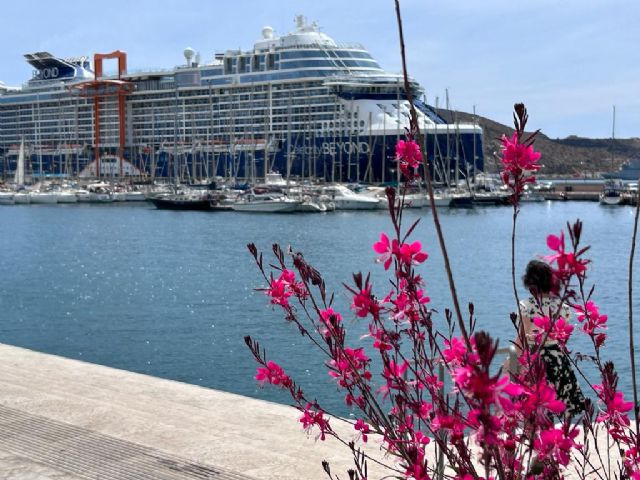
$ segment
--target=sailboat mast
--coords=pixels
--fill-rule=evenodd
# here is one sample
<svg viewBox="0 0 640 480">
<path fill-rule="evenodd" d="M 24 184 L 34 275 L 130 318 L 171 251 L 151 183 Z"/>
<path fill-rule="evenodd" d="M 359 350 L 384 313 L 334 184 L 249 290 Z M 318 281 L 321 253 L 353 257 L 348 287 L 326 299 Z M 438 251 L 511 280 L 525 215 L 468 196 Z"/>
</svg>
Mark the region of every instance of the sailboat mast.
<svg viewBox="0 0 640 480">
<path fill-rule="evenodd" d="M 614 158 L 615 136 L 615 132 L 616 112 L 616 108 L 614 104 L 613 107 L 613 113 L 612 126 L 611 147 L 611 170 L 613 173 L 614 169 Z"/>
</svg>

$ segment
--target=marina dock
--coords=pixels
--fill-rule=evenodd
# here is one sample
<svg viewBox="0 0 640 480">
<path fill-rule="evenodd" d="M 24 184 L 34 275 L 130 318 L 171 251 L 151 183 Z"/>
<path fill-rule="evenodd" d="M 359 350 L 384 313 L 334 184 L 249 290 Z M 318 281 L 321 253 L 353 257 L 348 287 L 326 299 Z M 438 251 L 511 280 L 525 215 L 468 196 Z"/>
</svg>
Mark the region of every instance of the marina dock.
<svg viewBox="0 0 640 480">
<path fill-rule="evenodd" d="M 168 480 L 213 479 L 217 480 L 326 479 L 320 463 L 324 459 L 329 460 L 335 472 L 345 472 L 352 462 L 348 450 L 332 438 L 323 443 L 305 435 L 298 421 L 299 412 L 290 407 L 182 383 L 119 370 L 0 344 L 0 470 L 2 478 L 19 480 L 34 479 L 70 480 L 83 479 L 131 479 Z"/>
</svg>

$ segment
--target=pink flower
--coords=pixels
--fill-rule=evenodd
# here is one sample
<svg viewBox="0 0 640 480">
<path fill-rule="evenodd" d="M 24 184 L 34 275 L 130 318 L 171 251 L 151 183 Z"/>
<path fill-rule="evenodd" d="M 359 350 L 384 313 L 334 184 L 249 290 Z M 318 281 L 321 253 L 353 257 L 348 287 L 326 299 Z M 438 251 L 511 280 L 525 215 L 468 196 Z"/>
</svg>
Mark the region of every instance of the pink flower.
<svg viewBox="0 0 640 480">
<path fill-rule="evenodd" d="M 279 365 L 272 361 L 269 361 L 266 367 L 258 367 L 256 376 L 255 377 L 262 387 L 267 383 L 274 385 L 279 385 L 284 388 L 288 388 L 292 382 L 290 377 L 284 373 L 283 369 Z"/>
<path fill-rule="evenodd" d="M 557 398 L 555 389 L 543 380 L 525 389 L 524 396 L 519 405 L 525 417 L 533 416 L 543 425 L 547 417 L 547 412 L 558 414 L 562 413 L 566 408 L 565 404 Z"/>
<path fill-rule="evenodd" d="M 287 269 L 283 269 L 280 275 L 277 279 L 271 278 L 270 287 L 265 291 L 266 295 L 271 297 L 271 303 L 280 305 L 284 307 L 288 307 L 288 299 L 293 295 L 299 298 L 305 298 L 308 294 L 306 288 L 302 282 L 295 282 L 295 273 Z"/>
<path fill-rule="evenodd" d="M 565 241 L 564 234 L 562 231 L 560 236 L 550 235 L 547 238 L 547 244 L 550 249 L 556 253 L 543 257 L 550 263 L 556 263 L 557 267 L 554 273 L 560 280 L 567 280 L 573 275 L 583 277 L 585 273 L 588 261 L 578 258 L 574 253 L 565 251 Z"/>
<path fill-rule="evenodd" d="M 518 135 L 515 133 L 509 138 L 503 135 L 501 140 L 503 153 L 502 160 L 504 166 L 511 172 L 520 174 L 537 171 L 542 167 L 536 163 L 542 155 L 538 152 L 534 151 L 533 146 L 527 146 L 519 142 Z"/>
<path fill-rule="evenodd" d="M 417 265 L 423 262 L 428 258 L 428 254 L 421 251 L 422 246 L 421 242 L 417 241 L 410 244 L 401 244 L 398 250 L 397 256 L 399 261 L 407 265 Z"/>
<path fill-rule="evenodd" d="M 283 306 L 283 307 L 288 306 L 288 299 L 292 294 L 287 283 L 280 278 L 276 279 L 272 278 L 270 286 L 266 291 L 266 295 L 271 296 L 271 303 Z"/>
<path fill-rule="evenodd" d="M 575 427 L 566 433 L 562 428 L 551 428 L 541 431 L 539 436 L 534 443 L 534 448 L 537 453 L 539 458 L 543 460 L 548 458 L 561 465 L 567 466 L 569 462 L 572 449 L 578 449 L 582 446 L 574 442 L 575 437 L 579 434 L 579 430 Z"/>
<path fill-rule="evenodd" d="M 393 348 L 390 342 L 391 340 L 389 334 L 385 329 L 381 328 L 377 328 L 372 324 L 370 324 L 369 327 L 370 334 L 374 339 L 373 347 L 377 349 L 381 352 L 390 350 Z"/>
<path fill-rule="evenodd" d="M 426 466 L 425 466 L 423 461 L 418 461 L 408 465 L 405 474 L 406 478 L 413 480 L 431 480 L 431 476 L 430 476 Z"/>
<path fill-rule="evenodd" d="M 412 167 L 417 166 L 422 160 L 422 154 L 419 146 L 415 141 L 411 140 L 405 141 L 399 140 L 396 146 L 396 157 L 405 161 Z"/>
<path fill-rule="evenodd" d="M 363 318 L 370 314 L 377 316 L 380 311 L 380 306 L 371 293 L 371 285 L 369 285 L 353 296 L 353 300 L 351 305 L 351 309 L 355 310 L 357 316 Z"/>
<path fill-rule="evenodd" d="M 405 291 L 401 291 L 396 297 L 395 299 L 390 299 L 393 306 L 392 318 L 395 320 L 411 319 L 415 315 L 414 306 L 411 297 Z"/>
<path fill-rule="evenodd" d="M 302 416 L 299 421 L 303 424 L 304 429 L 308 434 L 315 425 L 320 429 L 319 439 L 323 441 L 326 439 L 326 433 L 332 433 L 332 430 L 329 424 L 329 419 L 324 416 L 324 411 L 316 406 L 313 406 L 309 403 L 307 403 Z"/>
<path fill-rule="evenodd" d="M 601 412 L 596 421 L 599 422 L 606 422 L 619 425 L 617 426 L 629 426 L 630 422 L 627 414 L 633 407 L 633 402 L 628 402 L 624 401 L 624 396 L 622 392 L 618 391 L 608 391 L 611 389 L 604 389 L 602 385 L 593 385 L 594 389 L 599 393 L 601 403 L 604 403 L 605 411 Z"/>
<path fill-rule="evenodd" d="M 368 439 L 367 435 L 370 431 L 370 429 L 369 425 L 365 423 L 363 419 L 358 419 L 355 424 L 354 426 L 355 430 L 360 431 L 361 435 L 362 441 L 366 443 Z"/>
<path fill-rule="evenodd" d="M 404 361 L 401 365 L 390 359 L 384 367 L 384 370 L 382 375 L 386 381 L 386 385 L 381 386 L 378 390 L 379 393 L 383 393 L 384 398 L 388 395 L 391 390 L 402 390 L 406 383 L 404 380 L 404 376 L 409 366 L 408 362 Z"/>
<path fill-rule="evenodd" d="M 543 331 L 536 334 L 536 341 L 539 345 L 541 343 L 545 336 L 549 339 L 557 341 L 560 346 L 565 347 L 573 331 L 574 327 L 565 320 L 564 318 L 560 317 L 553 323 L 549 317 L 546 316 L 542 317 L 533 317 L 533 323 Z"/>
<path fill-rule="evenodd" d="M 453 365 L 461 365 L 465 359 L 467 351 L 467 347 L 464 341 L 454 337 L 450 340 L 452 341 L 446 340 L 444 342 L 446 348 L 442 350 L 442 355 L 447 363 Z"/>
<path fill-rule="evenodd" d="M 412 179 L 418 177 L 417 170 L 422 161 L 422 154 L 419 145 L 411 139 L 407 140 L 408 141 L 399 140 L 396 146 L 396 158 L 399 163 L 399 167 L 401 171 L 407 178 Z"/>
<path fill-rule="evenodd" d="M 335 312 L 332 308 L 328 308 L 327 310 L 319 310 L 320 320 L 325 327 L 321 329 L 321 333 L 327 338 L 330 337 L 332 333 L 335 333 L 335 326 L 339 325 L 342 321 L 342 316 L 337 312 Z"/>
<path fill-rule="evenodd" d="M 393 242 L 390 242 L 386 234 L 382 233 L 381 232 L 380 241 L 376 242 L 373 246 L 374 251 L 380 255 L 377 259 L 378 262 L 384 262 L 384 267 L 387 271 L 393 259 L 394 252 L 397 248 L 398 241 L 394 239 Z"/>
<path fill-rule="evenodd" d="M 337 358 L 330 361 L 329 365 L 331 369 L 329 375 L 337 379 L 340 386 L 344 388 L 351 386 L 358 374 L 365 380 L 371 380 L 371 373 L 366 370 L 370 360 L 364 353 L 363 348 L 352 349 L 350 348 L 344 348 L 344 354 L 340 353 Z"/>
<path fill-rule="evenodd" d="M 598 348 L 603 344 L 607 336 L 603 333 L 596 333 L 597 330 L 603 330 L 607 328 L 606 325 L 608 319 L 607 315 L 600 315 L 598 307 L 594 302 L 588 301 L 585 307 L 578 305 L 574 307 L 578 321 L 582 324 L 582 330 L 587 334 L 593 338 L 595 343 Z"/>
<path fill-rule="evenodd" d="M 524 189 L 524 184 L 535 182 L 535 176 L 532 174 L 541 168 L 537 162 L 541 156 L 539 152 L 534 151 L 533 146 L 520 143 L 517 132 L 510 137 L 502 135 L 502 162 L 503 168 L 501 175 L 504 184 L 512 189 L 514 193 L 516 202 L 520 196 Z"/>
<path fill-rule="evenodd" d="M 439 413 L 434 416 L 431 424 L 432 430 L 436 433 L 442 430 L 450 432 L 449 440 L 451 444 L 464 438 L 464 434 L 465 426 L 460 419 L 456 416 L 443 413 Z"/>
</svg>

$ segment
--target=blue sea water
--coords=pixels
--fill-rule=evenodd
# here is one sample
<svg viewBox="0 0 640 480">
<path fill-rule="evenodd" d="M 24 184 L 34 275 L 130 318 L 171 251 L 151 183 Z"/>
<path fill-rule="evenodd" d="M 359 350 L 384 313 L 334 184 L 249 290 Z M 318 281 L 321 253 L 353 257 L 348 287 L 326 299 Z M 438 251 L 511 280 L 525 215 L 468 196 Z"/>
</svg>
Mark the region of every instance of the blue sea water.
<svg viewBox="0 0 640 480">
<path fill-rule="evenodd" d="M 299 250 L 324 276 L 328 289 L 336 294 L 335 308 L 345 317 L 352 345 L 365 344 L 366 323 L 354 319 L 342 281 L 349 283 L 353 272 L 371 272 L 377 294 L 383 296 L 389 289 L 387 278 L 371 247 L 383 231 L 390 233 L 390 222 L 385 212 L 336 212 L 328 214 L 286 215 L 160 211 L 146 205 L 45 205 L 1 207 L 0 216 L 0 342 L 90 362 L 286 403 L 289 399 L 272 389 L 259 389 L 254 379 L 255 364 L 242 339 L 247 334 L 259 340 L 273 359 L 282 363 L 301 385 L 336 413 L 346 412 L 320 357 L 257 289 L 265 285 L 245 245 L 254 241 L 268 259 L 273 242 Z M 596 284 L 594 299 L 609 318 L 609 336 L 605 357 L 614 361 L 621 377 L 620 384 L 629 399 L 631 388 L 628 327 L 627 278 L 634 210 L 630 207 L 603 207 L 596 203 L 548 202 L 524 205 L 518 221 L 516 258 L 519 278 L 528 259 L 547 252 L 546 236 L 566 228 L 566 221 L 584 220 L 583 242 L 592 246 L 587 256 L 593 260 L 588 281 Z M 440 215 L 462 306 L 474 302 L 478 328 L 488 331 L 505 345 L 515 336 L 508 315 L 515 307 L 510 275 L 511 208 L 487 207 L 467 210 L 441 210 Z M 429 210 L 406 211 L 406 223 L 422 218 L 412 238 L 421 241 L 430 257 L 421 269 L 433 307 L 437 309 L 436 322 L 443 322 L 443 311 L 452 304 Z M 634 306 L 636 325 L 640 322 L 640 272 L 635 261 Z M 584 336 L 574 335 L 571 345 L 574 351 L 590 352 Z"/>
</svg>

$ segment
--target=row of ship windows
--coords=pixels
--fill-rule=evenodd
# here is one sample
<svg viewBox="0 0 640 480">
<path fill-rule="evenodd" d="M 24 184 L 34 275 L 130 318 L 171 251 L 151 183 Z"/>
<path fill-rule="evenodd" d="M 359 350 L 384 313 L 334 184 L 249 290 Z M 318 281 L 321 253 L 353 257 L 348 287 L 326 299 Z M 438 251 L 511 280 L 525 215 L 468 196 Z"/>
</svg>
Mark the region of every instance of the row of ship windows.
<svg viewBox="0 0 640 480">
<path fill-rule="evenodd" d="M 248 87 L 207 89 L 201 87 L 192 89 L 176 90 L 172 98 L 192 97 L 196 96 L 213 99 L 214 101 L 218 98 L 232 96 L 236 98 L 240 96 L 247 99 L 252 98 L 259 98 L 260 92 L 266 93 L 270 90 L 273 98 L 291 96 L 307 96 L 313 92 L 317 94 L 330 95 L 330 90 L 317 82 L 302 82 L 293 84 L 275 85 L 270 86 L 262 85 Z M 45 106 L 68 105 L 90 105 L 92 101 L 79 97 L 71 97 L 67 95 L 56 96 L 48 95 L 28 95 L 12 98 L 0 99 L 0 108 L 36 108 Z M 167 90 L 161 92 L 138 94 L 134 93 L 130 98 L 135 99 L 163 100 L 167 99 Z M 261 98 L 268 98 L 267 94 Z M 111 102 L 117 101 L 114 98 Z"/>
<path fill-rule="evenodd" d="M 265 102 L 255 103 L 230 103 L 210 105 L 204 103 L 180 104 L 170 103 L 165 106 L 138 104 L 132 105 L 131 114 L 136 115 L 152 115 L 156 116 L 171 115 L 182 112 L 211 114 L 217 112 L 244 112 L 272 110 L 290 110 L 294 112 L 305 111 L 335 111 L 340 104 L 327 102 L 326 98 L 309 99 L 304 105 L 299 103 L 294 107 L 287 101 L 273 101 L 270 107 Z M 60 120 L 65 118 L 70 119 L 84 119 L 93 117 L 92 105 L 82 109 L 71 107 L 62 108 L 55 107 L 36 109 L 22 109 L 15 111 L 3 111 L 0 115 L 0 120 L 3 124 L 26 119 L 49 120 L 53 119 Z M 116 104 L 102 105 L 101 111 L 102 115 L 116 114 L 117 110 Z"/>
<path fill-rule="evenodd" d="M 232 118 L 266 118 L 269 112 L 266 108 L 234 112 L 230 115 L 217 115 L 213 112 L 169 112 L 165 114 L 158 114 L 151 117 L 147 114 L 140 113 L 131 117 L 136 122 L 142 120 L 148 123 L 174 122 L 176 118 L 180 119 L 189 118 L 207 121 L 227 121 Z M 58 116 L 47 115 L 39 117 L 12 118 L 7 124 L 22 128 L 43 128 L 49 126 L 55 126 L 59 128 L 64 128 L 78 124 L 92 124 L 94 116 L 71 117 L 65 118 Z M 290 117 L 295 118 L 299 117 L 306 118 L 326 115 L 330 118 L 334 118 L 339 112 L 329 108 L 301 108 L 291 109 L 281 108 L 271 110 L 271 117 Z M 101 118 L 104 122 L 109 119 L 118 120 L 118 111 L 104 112 Z M 351 118 L 352 114 L 343 114 L 345 118 Z M 353 112 L 354 118 L 357 118 L 357 112 Z"/>
<path fill-rule="evenodd" d="M 201 87 L 194 87 L 190 89 L 185 89 L 178 92 L 181 95 L 188 95 L 194 92 L 211 93 L 215 95 L 225 95 L 230 93 L 255 92 L 267 92 L 270 90 L 273 92 L 294 90 L 307 91 L 311 89 L 322 89 L 328 91 L 327 87 L 324 87 L 321 82 L 315 81 L 277 84 L 268 84 L 248 86 L 234 86 L 230 88 L 212 89 L 210 88 L 206 90 Z M 161 98 L 162 97 L 166 96 L 166 92 L 157 92 L 155 95 Z M 148 94 L 151 96 L 155 94 Z"/>
<path fill-rule="evenodd" d="M 177 119 L 178 123 L 207 124 L 225 122 L 241 123 L 262 124 L 266 123 L 267 111 L 261 112 L 241 112 L 237 115 L 229 116 L 213 116 L 209 114 L 175 115 L 166 115 L 155 117 L 150 123 L 148 115 L 134 116 L 132 121 L 137 124 L 143 123 L 160 127 L 175 124 Z M 275 121 L 279 119 L 291 119 L 291 121 L 318 120 L 332 120 L 323 127 L 326 128 L 333 128 L 333 120 L 338 125 L 353 124 L 353 126 L 364 126 L 364 120 L 357 121 L 358 112 L 343 112 L 336 121 L 336 112 L 325 110 L 310 111 L 302 109 L 297 109 L 293 111 L 273 111 L 271 117 Z M 49 117 L 37 120 L 29 119 L 12 122 L 13 128 L 7 128 L 6 131 L 18 131 L 24 129 L 59 129 L 67 130 L 77 128 L 78 125 L 92 125 L 92 117 L 86 117 L 77 121 L 72 119 L 64 120 Z M 118 118 L 117 112 L 107 115 L 103 115 L 102 120 L 104 124 L 110 121 L 116 122 Z"/>
<path fill-rule="evenodd" d="M 235 137 L 241 139 L 252 135 L 247 129 L 223 130 L 212 133 L 208 130 L 203 128 L 198 129 L 184 128 L 176 129 L 168 128 L 166 129 L 136 129 L 127 137 L 130 142 L 136 143 L 141 142 L 148 143 L 158 141 L 158 139 L 166 139 L 171 141 L 176 138 L 198 138 L 204 141 L 211 138 L 215 139 Z M 322 132 L 322 124 L 274 124 L 268 132 L 282 135 L 294 133 Z M 69 137 L 64 137 L 51 132 L 45 132 L 38 135 L 25 135 L 25 140 L 32 144 L 44 144 L 55 145 L 69 142 Z M 5 134 L 0 135 L 0 144 L 10 145 L 18 142 L 22 135 Z M 117 129 L 102 130 L 101 135 L 102 142 L 107 144 L 109 139 L 114 140 L 118 139 Z M 92 143 L 93 139 L 92 132 L 85 131 L 73 137 L 74 142 L 85 142 Z M 343 129 L 337 132 L 324 132 L 324 134 L 348 134 L 356 136 L 365 134 L 364 129 Z"/>
<path fill-rule="evenodd" d="M 245 73 L 260 71 L 271 70 L 276 69 L 279 62 L 288 60 L 306 58 L 314 58 L 327 59 L 324 61 L 351 62 L 359 61 L 354 59 L 373 60 L 369 54 L 365 52 L 356 52 L 344 50 L 310 50 L 308 51 L 294 51 L 253 55 L 243 55 L 232 57 L 225 57 L 223 61 L 223 66 L 202 71 L 203 76 L 228 74 Z"/>
<path fill-rule="evenodd" d="M 236 106 L 242 108 L 247 108 L 253 105 L 260 107 L 269 105 L 268 99 L 253 99 L 249 98 L 227 99 L 222 99 L 219 101 L 209 101 L 205 98 L 201 99 L 180 99 L 172 101 L 153 102 L 147 101 L 133 101 L 128 104 L 135 108 L 147 108 L 151 109 L 168 108 L 175 109 L 177 104 L 181 109 L 185 105 L 187 108 L 201 106 L 206 107 L 211 106 L 216 107 L 226 105 Z M 322 96 L 311 96 L 304 98 L 300 97 L 282 98 L 272 98 L 271 105 L 306 104 L 311 104 L 336 103 L 338 97 L 328 96 Z"/>
<path fill-rule="evenodd" d="M 230 104 L 213 106 L 209 108 L 205 105 L 200 107 L 194 106 L 163 107 L 159 108 L 138 107 L 131 110 L 131 115 L 136 116 L 146 116 L 153 117 L 169 116 L 184 113 L 202 115 L 229 114 L 229 112 L 237 114 L 265 113 L 271 111 L 289 111 L 294 113 L 303 112 L 333 112 L 340 109 L 337 104 L 327 103 L 310 103 L 308 104 L 299 104 L 292 106 L 287 104 L 273 105 L 270 107 L 267 105 L 251 105 L 239 106 Z"/>
<path fill-rule="evenodd" d="M 247 102 L 208 104 L 204 102 L 189 102 L 154 104 L 139 103 L 130 105 L 128 111 L 134 114 L 156 115 L 167 114 L 173 114 L 184 111 L 193 112 L 249 111 L 256 110 L 283 109 L 325 111 L 331 111 L 344 108 L 342 104 L 336 102 L 329 98 L 318 97 L 306 99 L 302 102 L 290 102 L 286 100 L 273 101 L 270 105 L 265 102 Z M 0 121 L 9 122 L 22 118 L 49 118 L 82 117 L 93 116 L 93 106 L 83 108 L 68 107 L 64 108 L 55 107 L 36 109 L 23 109 L 12 111 L 0 111 Z M 117 111 L 117 105 L 111 104 L 102 104 L 100 110 L 102 115 Z"/>
<path fill-rule="evenodd" d="M 293 84 L 272 85 L 230 86 L 223 88 L 208 88 L 198 87 L 193 89 L 175 90 L 175 94 L 178 98 L 195 96 L 210 97 L 215 98 L 220 96 L 237 95 L 243 95 L 248 98 L 254 93 L 271 91 L 273 96 L 286 96 L 290 91 L 293 96 L 297 95 L 306 96 L 311 91 L 317 91 L 326 95 L 330 95 L 330 90 L 316 81 L 309 82 L 297 82 Z M 11 108 L 35 108 L 39 105 L 57 105 L 62 104 L 89 105 L 92 101 L 79 97 L 72 97 L 65 93 L 60 95 L 47 94 L 0 98 L 0 109 Z M 167 99 L 167 90 L 153 93 L 134 94 L 129 98 L 162 99 Z"/>
<path fill-rule="evenodd" d="M 336 67 L 340 68 L 345 67 L 365 67 L 375 69 L 380 69 L 379 64 L 374 60 L 341 60 L 325 59 L 323 60 L 298 60 L 284 61 L 280 62 L 280 69 L 282 70 L 286 69 L 318 67 Z"/>
<path fill-rule="evenodd" d="M 311 77 L 325 77 L 330 75 L 334 75 L 338 72 L 334 69 L 315 70 L 281 71 L 265 74 L 258 73 L 249 75 L 242 76 L 238 79 L 240 84 L 251 84 L 255 82 L 266 82 L 297 79 Z M 230 85 L 237 81 L 234 77 L 227 76 L 225 77 L 203 78 L 202 83 L 206 85 Z M 345 70 L 343 73 L 350 73 Z"/>
<path fill-rule="evenodd" d="M 200 120 L 164 121 L 153 124 L 135 122 L 132 128 L 142 128 L 160 131 L 165 130 L 174 130 L 183 128 L 204 128 L 208 130 L 226 131 L 230 129 L 251 127 L 252 130 L 259 131 L 263 130 L 266 124 L 275 125 L 316 125 L 320 128 L 328 129 L 337 128 L 351 128 L 364 127 L 364 121 L 336 121 L 332 115 L 316 115 L 311 120 L 308 116 L 298 115 L 289 117 L 283 116 L 273 116 L 270 122 L 261 122 L 255 118 L 237 119 L 230 123 L 218 124 L 205 120 Z M 46 135 L 68 136 L 71 132 L 85 131 L 93 131 L 90 124 L 83 125 L 80 129 L 76 124 L 67 129 L 62 130 L 55 125 L 40 125 L 38 129 L 33 125 L 26 124 L 3 130 L 3 134 L 10 135 L 20 135 L 29 132 L 34 132 L 41 136 Z M 118 129 L 117 118 L 105 118 L 101 130 Z"/>
<path fill-rule="evenodd" d="M 210 102 L 208 98 L 186 100 L 182 99 L 157 102 L 141 101 L 133 101 L 129 104 L 135 109 L 149 109 L 149 111 L 175 110 L 177 108 L 189 108 L 212 105 L 217 109 L 234 108 L 248 108 L 252 106 L 259 108 L 267 106 L 267 99 L 257 99 L 250 96 L 238 96 L 234 99 L 216 99 Z M 11 109 L 0 109 L 0 119 L 8 119 L 13 118 L 17 115 L 43 115 L 47 114 L 64 115 L 93 111 L 93 105 L 89 104 L 80 105 L 68 104 L 63 105 L 54 103 L 37 106 L 17 106 Z M 319 95 L 306 97 L 303 101 L 305 105 L 324 104 L 335 104 L 336 97 Z M 276 106 L 288 105 L 299 97 L 293 97 L 281 96 L 281 98 L 272 98 L 271 105 Z M 101 111 L 117 108 L 117 103 L 110 101 L 101 103 Z"/>
<path fill-rule="evenodd" d="M 175 93 L 180 97 L 199 95 L 207 96 L 212 95 L 216 96 L 232 94 L 241 94 L 242 90 L 246 90 L 247 95 L 251 92 L 266 92 L 270 90 L 275 95 L 280 91 L 297 91 L 301 93 L 307 93 L 311 90 L 319 90 L 329 95 L 329 89 L 317 81 L 309 81 L 307 82 L 301 82 L 270 85 L 260 85 L 228 86 L 224 88 L 208 88 L 197 87 L 190 89 L 176 90 Z M 48 93 L 27 95 L 13 96 L 4 98 L 0 98 L 0 109 L 3 105 L 10 106 L 17 106 L 21 105 L 29 107 L 36 104 L 51 103 L 62 103 L 87 104 L 91 101 L 80 97 L 71 97 L 65 92 L 58 94 L 52 94 Z M 162 99 L 167 97 L 167 90 L 163 90 L 157 92 L 140 95 L 134 93 L 132 97 L 153 98 Z M 16 102 L 22 102 L 17 105 Z"/>
<path fill-rule="evenodd" d="M 134 122 L 132 126 L 136 128 L 156 129 L 160 130 L 165 129 L 194 128 L 199 127 L 216 130 L 226 130 L 232 128 L 251 126 L 257 131 L 261 131 L 268 124 L 294 125 L 299 124 L 317 124 L 318 128 L 322 128 L 326 130 L 364 127 L 366 123 L 362 120 L 337 120 L 331 115 L 316 115 L 311 118 L 305 115 L 285 116 L 281 115 L 272 117 L 270 123 L 256 118 L 236 118 L 233 122 L 217 123 L 204 119 L 183 119 L 179 121 L 163 121 L 152 124 L 147 122 Z M 38 129 L 34 124 L 26 124 L 3 130 L 3 134 L 17 134 L 29 132 L 35 132 L 41 134 L 68 134 L 72 131 L 85 130 L 92 131 L 91 124 L 86 124 L 79 128 L 75 125 L 68 129 L 62 130 L 55 125 L 40 125 Z M 105 118 L 101 129 L 118 128 L 117 118 Z"/>
</svg>

